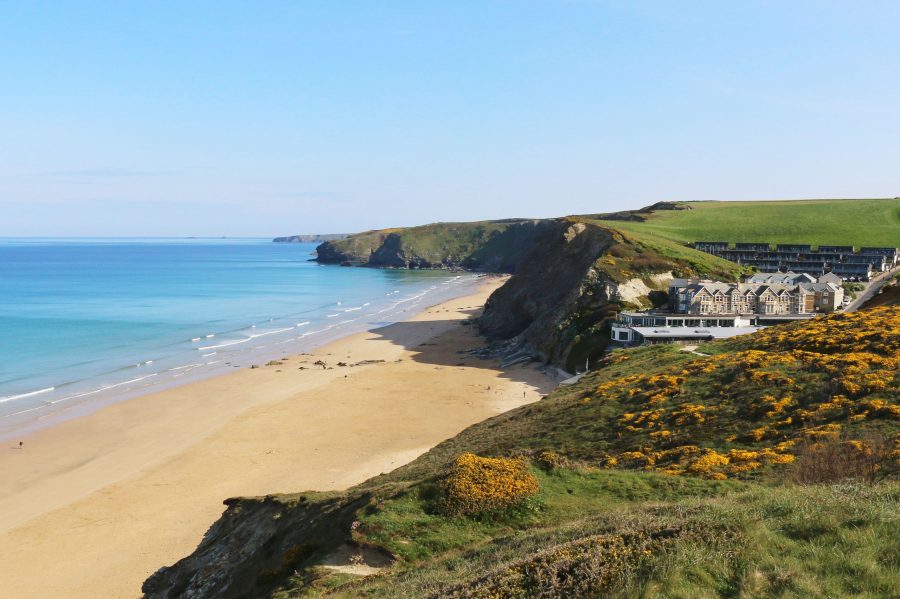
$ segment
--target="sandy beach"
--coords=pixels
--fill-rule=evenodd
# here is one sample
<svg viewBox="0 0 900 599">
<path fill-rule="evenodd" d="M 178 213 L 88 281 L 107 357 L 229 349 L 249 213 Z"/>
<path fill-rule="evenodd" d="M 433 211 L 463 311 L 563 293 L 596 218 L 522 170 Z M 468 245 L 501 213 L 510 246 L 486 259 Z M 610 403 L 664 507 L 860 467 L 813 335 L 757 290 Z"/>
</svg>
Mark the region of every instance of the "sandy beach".
<svg viewBox="0 0 900 599">
<path fill-rule="evenodd" d="M 407 321 L 339 340 L 311 353 L 130 400 L 26 437 L 21 450 L 12 442 L 0 449 L 0 594 L 5 598 L 139 598 L 141 582 L 153 572 L 189 554 L 223 509 L 227 497 L 346 488 L 399 466 L 475 422 L 539 398 L 553 388 L 554 381 L 531 366 L 500 369 L 496 361 L 478 359 L 458 352 L 482 345 L 472 327 L 459 324 L 477 312 L 501 279 L 492 277 L 473 294 L 429 308 Z"/>
</svg>

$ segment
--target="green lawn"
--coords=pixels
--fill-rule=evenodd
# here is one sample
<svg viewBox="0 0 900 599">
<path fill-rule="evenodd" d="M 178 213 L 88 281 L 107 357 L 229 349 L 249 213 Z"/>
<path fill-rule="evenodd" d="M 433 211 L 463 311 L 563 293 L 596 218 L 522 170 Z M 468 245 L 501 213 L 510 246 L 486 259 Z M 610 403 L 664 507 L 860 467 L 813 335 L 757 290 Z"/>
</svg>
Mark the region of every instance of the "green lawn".
<svg viewBox="0 0 900 599">
<path fill-rule="evenodd" d="M 598 221 L 612 227 L 637 233 L 648 232 L 682 242 L 708 241 L 798 243 L 837 245 L 900 246 L 900 198 L 888 199 L 826 200 L 730 202 L 692 202 L 684 204 L 689 210 L 665 210 L 652 213 L 645 222 Z"/>
</svg>

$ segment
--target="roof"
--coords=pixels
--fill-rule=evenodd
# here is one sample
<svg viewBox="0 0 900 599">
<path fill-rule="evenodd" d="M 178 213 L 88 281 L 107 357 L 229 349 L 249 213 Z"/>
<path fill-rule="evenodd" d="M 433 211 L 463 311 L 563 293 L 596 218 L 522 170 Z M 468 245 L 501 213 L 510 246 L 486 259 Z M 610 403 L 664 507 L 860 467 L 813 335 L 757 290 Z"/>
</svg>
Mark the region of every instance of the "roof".
<svg viewBox="0 0 900 599">
<path fill-rule="evenodd" d="M 810 292 L 835 291 L 839 288 L 832 282 L 819 282 L 805 273 L 792 275 L 798 277 L 798 281 L 788 284 L 777 282 L 722 283 L 718 282 L 691 282 L 685 285 L 671 285 L 679 291 L 692 291 L 696 294 L 706 293 L 712 296 L 737 292 L 745 295 L 749 293 L 762 296 L 769 292 L 776 296 L 783 296 L 787 294 Z"/>
<path fill-rule="evenodd" d="M 718 339 L 753 333 L 765 327 L 706 327 L 702 328 L 686 327 L 633 327 L 631 328 L 645 338 L 711 339 L 710 338 Z"/>
<path fill-rule="evenodd" d="M 816 278 L 807 273 L 798 273 L 790 271 L 785 273 L 780 272 L 770 273 L 757 273 L 751 276 L 747 279 L 747 283 L 765 283 L 788 284 L 795 284 L 803 282 L 815 282 Z"/>
<path fill-rule="evenodd" d="M 816 283 L 802 283 L 800 287 L 809 291 L 818 292 L 822 292 L 827 291 L 834 292 L 841 288 L 830 282 L 818 282 Z"/>
</svg>

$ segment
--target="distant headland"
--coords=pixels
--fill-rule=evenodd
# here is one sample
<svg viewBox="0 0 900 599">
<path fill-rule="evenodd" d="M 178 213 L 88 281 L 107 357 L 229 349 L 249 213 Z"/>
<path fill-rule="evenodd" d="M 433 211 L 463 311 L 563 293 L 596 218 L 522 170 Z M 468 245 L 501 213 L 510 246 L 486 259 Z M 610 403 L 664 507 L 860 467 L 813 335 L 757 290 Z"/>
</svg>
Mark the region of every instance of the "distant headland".
<svg viewBox="0 0 900 599">
<path fill-rule="evenodd" d="M 349 234 L 343 233 L 339 234 L 307 234 L 287 236 L 277 237 L 273 239 L 273 242 L 280 243 L 320 243 L 328 241 L 340 240 L 349 236 Z"/>
</svg>

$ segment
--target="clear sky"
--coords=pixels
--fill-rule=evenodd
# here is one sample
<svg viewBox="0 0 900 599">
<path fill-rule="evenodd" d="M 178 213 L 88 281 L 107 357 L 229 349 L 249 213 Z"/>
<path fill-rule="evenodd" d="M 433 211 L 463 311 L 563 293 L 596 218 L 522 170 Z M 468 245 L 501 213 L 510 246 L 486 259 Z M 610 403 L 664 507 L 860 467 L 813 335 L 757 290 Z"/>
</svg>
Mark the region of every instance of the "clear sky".
<svg viewBox="0 0 900 599">
<path fill-rule="evenodd" d="M 574 214 L 633 208 L 662 200 L 900 196 L 900 2 L 759 1 L 661 2 L 578 0 L 199 2 L 8 2 L 0 5 L 0 236 L 65 235 L 202 235 L 261 236 L 313 232 L 340 232 L 434 221 Z"/>
</svg>

